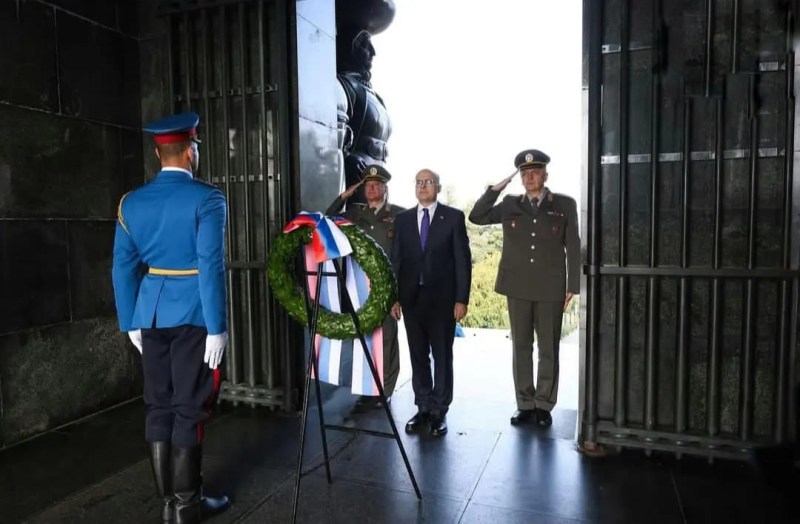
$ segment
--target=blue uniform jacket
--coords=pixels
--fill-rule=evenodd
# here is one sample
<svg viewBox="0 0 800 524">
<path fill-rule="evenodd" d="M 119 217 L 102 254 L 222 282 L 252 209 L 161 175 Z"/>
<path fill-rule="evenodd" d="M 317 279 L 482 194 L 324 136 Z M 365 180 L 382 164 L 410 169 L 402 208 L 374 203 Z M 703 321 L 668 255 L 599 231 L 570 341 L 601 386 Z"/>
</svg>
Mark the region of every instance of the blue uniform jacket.
<svg viewBox="0 0 800 524">
<path fill-rule="evenodd" d="M 205 327 L 211 335 L 227 331 L 224 245 L 226 202 L 220 190 L 206 183 L 194 180 L 188 171 L 167 168 L 161 171 L 154 180 L 122 197 L 119 206 L 114 247 L 112 274 L 119 324 L 122 331 L 154 327 L 161 328 L 189 325 Z"/>
</svg>

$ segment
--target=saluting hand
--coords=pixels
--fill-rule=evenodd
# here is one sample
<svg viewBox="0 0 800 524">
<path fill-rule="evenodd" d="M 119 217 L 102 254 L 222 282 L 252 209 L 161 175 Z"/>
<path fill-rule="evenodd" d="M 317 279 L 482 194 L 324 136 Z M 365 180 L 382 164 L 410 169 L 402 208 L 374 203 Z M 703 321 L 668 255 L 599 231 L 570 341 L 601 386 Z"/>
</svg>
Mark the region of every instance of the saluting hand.
<svg viewBox="0 0 800 524">
<path fill-rule="evenodd" d="M 516 174 L 517 174 L 518 170 L 515 170 L 514 172 L 502 181 L 497 184 L 494 185 L 490 188 L 494 191 L 502 191 L 513 179 Z"/>
<path fill-rule="evenodd" d="M 363 184 L 365 179 L 362 179 L 362 180 L 348 187 L 340 196 L 343 200 L 345 200 L 349 198 L 354 194 L 358 187 L 362 185 Z"/>
</svg>

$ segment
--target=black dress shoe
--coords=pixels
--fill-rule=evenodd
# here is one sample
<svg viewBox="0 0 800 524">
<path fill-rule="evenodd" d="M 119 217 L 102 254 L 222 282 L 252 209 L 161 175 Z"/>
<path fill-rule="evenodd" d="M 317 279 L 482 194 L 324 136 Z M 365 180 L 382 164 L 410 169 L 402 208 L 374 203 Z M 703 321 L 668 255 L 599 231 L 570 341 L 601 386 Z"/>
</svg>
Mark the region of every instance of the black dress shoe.
<svg viewBox="0 0 800 524">
<path fill-rule="evenodd" d="M 537 425 L 541 427 L 550 427 L 552 424 L 552 417 L 550 412 L 546 410 L 537 408 L 536 413 L 536 417 Z"/>
<path fill-rule="evenodd" d="M 376 408 L 380 408 L 384 407 L 384 403 L 381 398 L 382 397 L 375 397 L 374 407 Z M 386 405 L 391 405 L 391 396 L 387 396 L 386 399 Z"/>
<path fill-rule="evenodd" d="M 374 407 L 375 405 L 375 397 L 367 396 L 359 396 L 353 406 L 354 411 L 365 411 Z"/>
<path fill-rule="evenodd" d="M 530 422 L 534 418 L 535 410 L 526 410 L 517 410 L 512 416 L 510 420 L 512 425 L 517 425 L 526 423 Z"/>
<path fill-rule="evenodd" d="M 420 429 L 423 425 L 427 423 L 429 418 L 429 414 L 422 412 L 418 412 L 408 421 L 405 427 L 405 431 L 408 433 L 414 433 Z"/>
<path fill-rule="evenodd" d="M 210 497 L 202 496 L 200 503 L 200 509 L 201 521 L 207 518 L 221 513 L 227 510 L 231 504 L 229 498 L 223 495 L 218 497 Z"/>
<path fill-rule="evenodd" d="M 446 422 L 444 417 L 436 417 L 431 419 L 430 434 L 435 437 L 440 437 L 446 434 L 448 430 Z"/>
</svg>

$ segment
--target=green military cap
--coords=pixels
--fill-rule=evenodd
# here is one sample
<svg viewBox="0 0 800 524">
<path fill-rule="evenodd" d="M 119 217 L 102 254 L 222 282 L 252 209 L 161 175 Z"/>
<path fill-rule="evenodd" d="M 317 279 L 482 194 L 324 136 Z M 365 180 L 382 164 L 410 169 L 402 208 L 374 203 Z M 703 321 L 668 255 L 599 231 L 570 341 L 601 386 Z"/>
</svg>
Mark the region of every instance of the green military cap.
<svg viewBox="0 0 800 524">
<path fill-rule="evenodd" d="M 382 166 L 378 164 L 374 164 L 372 165 L 368 165 L 362 172 L 362 177 L 365 181 L 374 180 L 379 181 L 383 183 L 387 183 L 391 178 L 391 174 Z"/>
<path fill-rule="evenodd" d="M 522 169 L 532 167 L 545 167 L 550 161 L 550 157 L 544 153 L 535 149 L 528 149 L 530 150 L 525 150 L 516 155 L 514 162 L 516 168 L 521 170 Z"/>
</svg>

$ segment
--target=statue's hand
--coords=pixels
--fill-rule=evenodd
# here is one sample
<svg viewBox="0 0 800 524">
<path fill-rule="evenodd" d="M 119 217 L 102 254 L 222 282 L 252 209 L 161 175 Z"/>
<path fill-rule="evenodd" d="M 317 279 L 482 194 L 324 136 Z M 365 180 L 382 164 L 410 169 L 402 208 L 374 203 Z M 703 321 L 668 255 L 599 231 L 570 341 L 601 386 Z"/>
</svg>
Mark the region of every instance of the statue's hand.
<svg viewBox="0 0 800 524">
<path fill-rule="evenodd" d="M 514 172 L 502 181 L 497 184 L 494 185 L 490 188 L 494 191 L 502 191 L 513 179 L 516 174 L 517 174 L 518 170 L 515 170 Z"/>
<path fill-rule="evenodd" d="M 356 174 L 360 178 L 363 172 L 367 165 L 362 156 L 360 155 L 350 154 L 345 158 L 346 170 L 349 173 Z"/>
<path fill-rule="evenodd" d="M 340 195 L 341 199 L 345 200 L 350 198 L 354 194 L 358 187 L 364 183 L 365 179 L 363 179 L 358 182 L 350 186 Z"/>
</svg>

